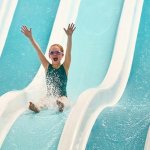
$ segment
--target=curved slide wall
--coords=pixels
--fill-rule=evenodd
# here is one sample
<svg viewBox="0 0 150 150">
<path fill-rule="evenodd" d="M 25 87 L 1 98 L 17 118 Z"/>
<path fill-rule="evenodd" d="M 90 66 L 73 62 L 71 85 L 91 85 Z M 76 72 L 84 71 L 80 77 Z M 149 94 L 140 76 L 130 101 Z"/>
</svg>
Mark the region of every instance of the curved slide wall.
<svg viewBox="0 0 150 150">
<path fill-rule="evenodd" d="M 89 0 L 90 1 L 81 1 L 81 5 L 76 23 L 77 27 L 76 31 L 74 34 L 73 51 L 72 49 L 73 56 L 72 65 L 70 71 L 69 77 L 68 92 L 69 96 L 74 100 L 77 96 L 79 94 L 86 89 L 94 85 L 95 86 L 103 79 L 109 65 L 111 57 L 117 28 L 123 1 L 121 0 L 120 1 L 116 0 L 112 1 L 112 5 L 108 5 L 111 1 L 98 1 L 96 4 Z M 43 111 L 39 114 L 34 115 L 30 112 L 26 112 L 19 117 L 11 129 L 3 144 L 2 149 L 16 148 L 27 149 L 42 149 L 43 147 L 48 149 L 57 149 L 57 147 L 65 121 L 68 115 L 68 110 L 61 114 L 59 114 L 53 111 L 49 110 L 50 111 Z M 64 32 L 62 29 L 62 27 L 75 20 L 78 7 L 80 1 L 72 1 L 67 1 L 61 1 L 56 19 L 49 44 L 58 42 L 65 46 L 66 38 Z M 26 99 L 36 98 L 39 93 L 41 94 L 40 90 L 43 88 L 43 84 L 44 76 L 44 71 L 41 67 L 36 77 L 30 85 L 30 86 L 25 89 L 22 94 L 26 94 Z M 95 11 L 95 6 L 98 11 L 99 12 Z M 95 26 L 95 22 L 97 22 L 97 26 Z M 89 73 L 89 72 L 93 72 L 93 75 Z M 86 17 L 88 13 L 89 18 Z M 91 22 L 88 22 L 90 18 Z M 80 86 L 84 84 L 86 86 Z M 67 2 L 68 5 L 64 4 Z M 63 4 L 63 7 L 60 6 Z M 90 60 L 92 63 L 90 64 Z M 110 6 L 110 8 L 107 7 Z"/>
<path fill-rule="evenodd" d="M 95 122 L 97 117 L 102 110 L 108 106 L 116 104 L 120 98 L 124 90 L 128 80 L 132 63 L 135 45 L 138 29 L 141 13 L 143 2 L 144 1 L 138 0 L 131 1 L 127 0 L 124 3 L 123 9 L 119 26 L 113 54 L 109 69 L 104 80 L 100 86 L 96 88 L 90 89 L 81 94 L 76 104 L 72 110 L 66 122 L 61 138 L 58 149 L 64 149 L 68 150 L 75 149 L 81 149 L 79 150 L 85 149 L 88 138 L 90 134 L 92 128 Z"/>
</svg>

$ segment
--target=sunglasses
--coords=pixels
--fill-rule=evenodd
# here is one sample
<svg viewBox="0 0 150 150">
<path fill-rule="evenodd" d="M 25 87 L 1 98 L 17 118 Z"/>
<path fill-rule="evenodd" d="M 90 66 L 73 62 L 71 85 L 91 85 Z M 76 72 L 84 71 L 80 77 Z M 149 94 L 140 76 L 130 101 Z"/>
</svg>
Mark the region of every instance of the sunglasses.
<svg viewBox="0 0 150 150">
<path fill-rule="evenodd" d="M 64 53 L 61 51 L 49 51 L 49 54 L 52 55 L 60 55 Z"/>
</svg>

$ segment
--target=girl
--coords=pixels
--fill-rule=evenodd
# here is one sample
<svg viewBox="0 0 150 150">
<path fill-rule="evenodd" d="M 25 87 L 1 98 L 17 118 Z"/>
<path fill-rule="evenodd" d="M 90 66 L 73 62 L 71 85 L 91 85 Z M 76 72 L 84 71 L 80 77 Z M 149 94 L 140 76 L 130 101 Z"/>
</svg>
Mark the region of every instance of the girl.
<svg viewBox="0 0 150 150">
<path fill-rule="evenodd" d="M 68 38 L 67 39 L 67 47 L 66 52 L 65 59 L 63 64 L 61 64 L 61 61 L 64 55 L 64 51 L 62 46 L 58 44 L 54 44 L 50 46 L 49 53 L 49 58 L 51 59 L 52 63 L 51 65 L 42 52 L 41 48 L 39 46 L 35 40 L 32 35 L 32 31 L 31 27 L 29 30 L 26 26 L 22 26 L 21 31 L 30 41 L 35 49 L 44 68 L 45 69 L 46 77 L 47 94 L 45 98 L 48 102 L 50 98 L 54 98 L 56 99 L 56 103 L 60 112 L 62 112 L 64 108 L 65 104 L 65 103 L 67 100 L 67 94 L 66 90 L 67 80 L 68 71 L 70 66 L 71 60 L 71 55 L 72 39 L 72 35 L 75 29 L 75 25 L 72 23 L 73 24 L 69 24 L 67 29 L 64 28 L 64 30 Z M 48 106 L 45 104 L 40 103 L 39 105 L 29 102 L 29 109 L 35 112 L 40 112 L 41 109 Z"/>
</svg>

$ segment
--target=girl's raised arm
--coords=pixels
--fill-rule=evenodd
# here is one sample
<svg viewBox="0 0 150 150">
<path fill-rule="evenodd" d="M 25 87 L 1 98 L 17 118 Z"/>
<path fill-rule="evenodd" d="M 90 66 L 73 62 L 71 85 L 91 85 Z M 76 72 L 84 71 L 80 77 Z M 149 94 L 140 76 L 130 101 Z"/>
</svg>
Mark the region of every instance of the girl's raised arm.
<svg viewBox="0 0 150 150">
<path fill-rule="evenodd" d="M 37 52 L 37 53 L 42 64 L 45 69 L 46 70 L 47 70 L 49 62 L 48 61 L 44 55 L 40 47 L 33 37 L 32 34 L 32 29 L 30 28 L 29 30 L 26 26 L 22 26 L 21 28 L 21 32 L 28 38 Z"/>
</svg>

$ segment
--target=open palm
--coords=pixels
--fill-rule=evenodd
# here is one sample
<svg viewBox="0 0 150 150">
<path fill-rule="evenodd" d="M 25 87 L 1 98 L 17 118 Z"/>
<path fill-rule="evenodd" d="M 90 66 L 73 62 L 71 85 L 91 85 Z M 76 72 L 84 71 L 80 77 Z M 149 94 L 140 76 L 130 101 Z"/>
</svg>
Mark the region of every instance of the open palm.
<svg viewBox="0 0 150 150">
<path fill-rule="evenodd" d="M 22 26 L 21 29 L 21 31 L 26 37 L 31 38 L 32 36 L 32 29 L 30 28 L 29 30 L 26 26 Z"/>
<path fill-rule="evenodd" d="M 76 27 L 75 28 L 75 24 L 71 23 L 73 24 L 69 24 L 67 29 L 64 28 L 65 33 L 69 36 L 71 36 L 74 31 Z"/>
</svg>

